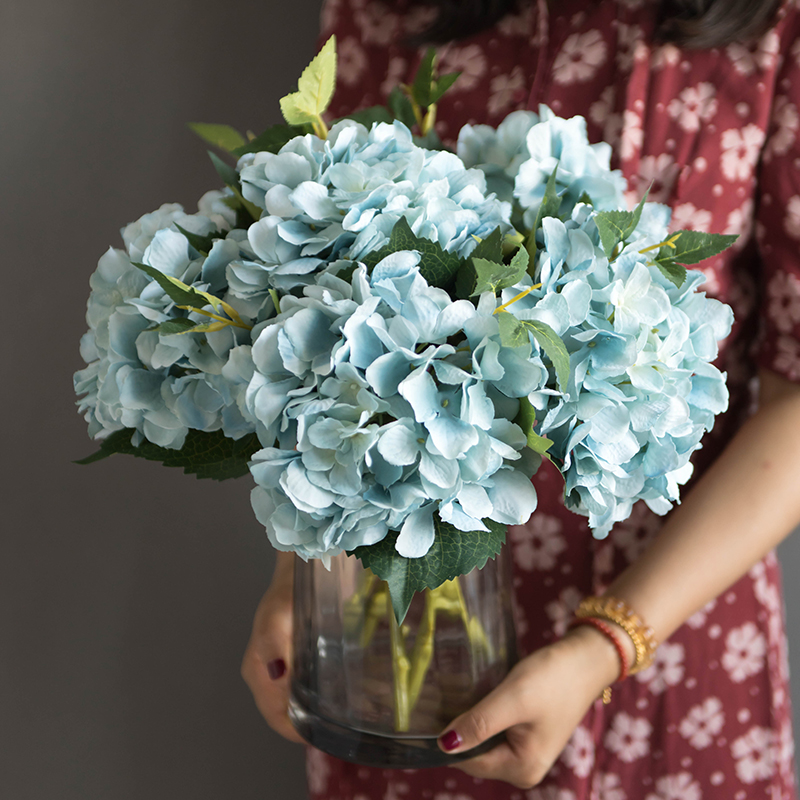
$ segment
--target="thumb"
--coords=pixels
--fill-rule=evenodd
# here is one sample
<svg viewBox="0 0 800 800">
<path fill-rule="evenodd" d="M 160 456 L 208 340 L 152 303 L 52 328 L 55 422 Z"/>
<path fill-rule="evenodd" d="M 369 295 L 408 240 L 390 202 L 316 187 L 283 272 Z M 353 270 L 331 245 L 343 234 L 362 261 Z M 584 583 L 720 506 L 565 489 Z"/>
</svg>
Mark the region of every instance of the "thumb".
<svg viewBox="0 0 800 800">
<path fill-rule="evenodd" d="M 519 700 L 519 695 L 512 687 L 507 679 L 471 709 L 454 720 L 439 737 L 438 742 L 441 749 L 448 753 L 464 752 L 476 747 L 489 739 L 521 721 L 524 716 Z"/>
</svg>

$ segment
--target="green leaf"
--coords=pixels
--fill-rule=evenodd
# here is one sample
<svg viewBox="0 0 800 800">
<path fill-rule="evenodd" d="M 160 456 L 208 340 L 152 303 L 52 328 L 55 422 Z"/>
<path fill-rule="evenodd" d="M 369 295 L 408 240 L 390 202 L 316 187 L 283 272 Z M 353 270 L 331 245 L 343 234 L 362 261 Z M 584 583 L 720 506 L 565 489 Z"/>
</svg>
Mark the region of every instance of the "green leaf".
<svg viewBox="0 0 800 800">
<path fill-rule="evenodd" d="M 427 555 L 420 558 L 408 559 L 396 552 L 395 545 L 398 534 L 391 531 L 383 541 L 373 545 L 357 548 L 353 553 L 367 567 L 387 583 L 397 623 L 402 623 L 414 594 L 428 588 L 436 588 L 445 582 L 483 567 L 490 558 L 494 558 L 500 550 L 505 540 L 506 526 L 487 519 L 482 520 L 489 531 L 462 532 L 434 515 L 435 540 Z"/>
<path fill-rule="evenodd" d="M 538 209 L 535 221 L 526 243 L 526 249 L 529 255 L 529 274 L 534 278 L 537 245 L 536 240 L 536 235 L 542 224 L 544 218 L 550 216 L 557 216 L 562 201 L 556 190 L 556 177 L 558 168 L 557 164 L 547 181 L 543 198 Z"/>
<path fill-rule="evenodd" d="M 503 236 L 499 225 L 489 236 L 481 240 L 471 254 L 469 258 L 483 258 L 491 261 L 500 262 L 503 258 Z"/>
<path fill-rule="evenodd" d="M 535 410 L 526 396 L 520 399 L 520 411 L 515 421 L 522 429 L 526 433 L 528 447 L 538 454 L 551 458 L 548 453 L 549 448 L 553 445 L 553 441 L 536 433 L 533 429 L 536 421 Z"/>
<path fill-rule="evenodd" d="M 528 254 L 524 248 L 520 248 L 515 255 L 510 264 L 498 263 L 481 258 L 471 258 L 474 266 L 476 275 L 476 285 L 470 296 L 480 295 L 488 290 L 495 294 L 502 289 L 513 286 L 519 282 L 525 274 L 528 264 Z"/>
<path fill-rule="evenodd" d="M 227 186 L 239 188 L 239 175 L 236 169 L 222 160 L 215 154 L 211 151 L 207 152 L 219 176 Z"/>
<path fill-rule="evenodd" d="M 687 272 L 686 268 L 674 261 L 668 259 L 664 260 L 656 259 L 653 263 L 657 266 L 661 273 L 677 287 L 680 288 L 683 284 L 686 278 Z"/>
<path fill-rule="evenodd" d="M 352 120 L 363 125 L 369 129 L 373 124 L 382 122 L 387 123 L 391 123 L 394 118 L 389 110 L 383 106 L 373 106 L 353 113 L 341 118 L 344 119 Z"/>
<path fill-rule="evenodd" d="M 503 236 L 499 226 L 487 237 L 480 241 L 475 249 L 458 270 L 455 283 L 455 293 L 458 298 L 463 299 L 469 298 L 474 294 L 477 281 L 477 273 L 473 262 L 476 258 L 498 263 L 503 262 Z"/>
<path fill-rule="evenodd" d="M 430 104 L 437 104 L 441 98 L 453 85 L 461 74 L 461 72 L 455 72 L 442 75 L 435 81 L 431 91 L 430 100 Z"/>
<path fill-rule="evenodd" d="M 126 454 L 154 461 L 162 462 L 164 466 L 182 468 L 186 474 L 194 474 L 198 478 L 208 478 L 220 481 L 245 476 L 248 472 L 248 464 L 253 454 L 262 447 L 255 433 L 236 440 L 229 439 L 220 431 L 208 433 L 195 430 L 188 431 L 184 445 L 180 450 L 163 448 L 146 441 L 135 447 L 130 443 L 134 430 L 126 429 L 113 433 L 101 442 L 99 451 L 75 463 L 83 465 L 93 463 L 114 454 Z"/>
<path fill-rule="evenodd" d="M 135 262 L 130 262 L 135 266 L 153 278 L 176 305 L 183 306 L 190 306 L 194 308 L 203 308 L 209 304 L 217 310 L 222 302 L 211 294 L 197 290 L 176 278 L 162 273 L 152 266 Z"/>
<path fill-rule="evenodd" d="M 196 234 L 186 230 L 175 223 L 173 223 L 179 232 L 183 234 L 193 248 L 202 255 L 207 256 L 211 249 L 215 239 L 220 239 L 224 238 L 224 234 L 216 230 L 210 234 L 206 235 Z"/>
<path fill-rule="evenodd" d="M 246 140 L 240 133 L 230 126 L 221 124 L 199 123 L 189 123 L 189 128 L 202 139 L 206 142 L 227 152 L 233 152 L 238 148 L 244 145 Z"/>
<path fill-rule="evenodd" d="M 335 88 L 337 60 L 335 36 L 331 36 L 301 75 L 298 84 L 298 91 L 281 99 L 280 106 L 284 117 L 290 125 L 299 125 L 315 122 L 328 108 Z"/>
<path fill-rule="evenodd" d="M 411 130 L 416 123 L 416 119 L 411 101 L 400 87 L 395 87 L 390 94 L 388 98 L 388 106 L 395 119 L 399 120 Z"/>
<path fill-rule="evenodd" d="M 413 100 L 424 110 L 432 103 L 431 97 L 433 85 L 434 69 L 434 65 L 436 54 L 435 49 L 431 47 L 427 50 L 420 63 L 411 87 Z"/>
<path fill-rule="evenodd" d="M 293 138 L 306 132 L 304 127 L 278 124 L 270 127 L 250 141 L 231 151 L 237 158 L 249 153 L 262 152 L 269 152 L 276 153 Z"/>
<path fill-rule="evenodd" d="M 451 152 L 447 146 L 442 141 L 435 129 L 436 128 L 431 128 L 425 136 L 414 136 L 413 139 L 414 143 L 419 147 L 429 150 L 438 151 L 444 151 Z"/>
<path fill-rule="evenodd" d="M 660 250 L 657 258 L 676 262 L 679 264 L 692 265 L 719 254 L 732 245 L 738 237 L 733 235 L 714 234 L 688 230 L 676 232 L 681 235 L 674 241 L 675 249 L 664 247 Z"/>
<path fill-rule="evenodd" d="M 634 211 L 605 211 L 597 212 L 594 217 L 600 236 L 601 244 L 607 257 L 611 257 L 617 245 L 625 242 L 632 236 L 640 221 L 642 212 L 649 193 L 648 189 Z"/>
<path fill-rule="evenodd" d="M 196 322 L 187 318 L 174 318 L 161 323 L 149 330 L 161 333 L 166 335 L 173 334 L 180 334 L 188 332 L 195 328 Z"/>
<path fill-rule="evenodd" d="M 463 262 L 461 258 L 455 254 L 447 252 L 436 242 L 415 236 L 406 218 L 402 216 L 395 225 L 391 233 L 389 243 L 375 252 L 368 254 L 363 260 L 370 272 L 386 256 L 399 251 L 416 251 L 420 253 L 421 259 L 419 265 L 420 273 L 431 286 L 446 288 L 451 284 Z"/>
<path fill-rule="evenodd" d="M 567 386 L 569 378 L 569 355 L 562 340 L 549 325 L 537 320 L 522 320 L 510 313 L 504 311 L 497 314 L 499 326 L 499 331 L 502 345 L 513 348 L 518 347 L 528 342 L 528 334 L 532 335 L 551 362 L 555 370 L 558 384 L 563 389 Z"/>
</svg>

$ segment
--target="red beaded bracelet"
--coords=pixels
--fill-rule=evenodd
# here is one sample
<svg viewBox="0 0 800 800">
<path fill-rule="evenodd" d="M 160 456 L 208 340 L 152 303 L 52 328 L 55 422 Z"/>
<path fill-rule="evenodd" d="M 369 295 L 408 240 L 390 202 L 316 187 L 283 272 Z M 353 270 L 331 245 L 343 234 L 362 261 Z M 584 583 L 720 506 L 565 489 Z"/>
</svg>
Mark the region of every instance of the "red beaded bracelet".
<svg viewBox="0 0 800 800">
<path fill-rule="evenodd" d="M 620 673 L 615 682 L 620 682 L 626 679 L 629 673 L 629 665 L 627 655 L 624 648 L 610 626 L 604 621 L 600 619 L 592 617 L 575 618 L 568 627 L 571 629 L 581 625 L 590 625 L 603 634 L 611 641 L 618 655 L 620 666 Z M 611 687 L 606 687 L 603 692 L 602 697 L 604 704 L 609 704 L 611 697 Z"/>
</svg>

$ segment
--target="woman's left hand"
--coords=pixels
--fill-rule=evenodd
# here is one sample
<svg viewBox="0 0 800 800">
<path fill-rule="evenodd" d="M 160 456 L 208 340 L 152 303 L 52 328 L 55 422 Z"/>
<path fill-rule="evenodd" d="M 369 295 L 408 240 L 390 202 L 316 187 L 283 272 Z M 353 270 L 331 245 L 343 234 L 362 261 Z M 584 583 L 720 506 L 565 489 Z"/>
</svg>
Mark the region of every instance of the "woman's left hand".
<svg viewBox="0 0 800 800">
<path fill-rule="evenodd" d="M 579 626 L 559 641 L 536 652 L 519 662 L 500 685 L 469 711 L 455 719 L 439 738 L 440 747 L 448 753 L 456 753 L 473 748 L 502 731 L 506 731 L 506 741 L 484 754 L 453 766 L 474 777 L 501 780 L 523 789 L 531 788 L 542 780 L 591 706 L 605 688 L 619 676 L 619 661 L 614 646 L 600 633 L 591 627 Z"/>
</svg>

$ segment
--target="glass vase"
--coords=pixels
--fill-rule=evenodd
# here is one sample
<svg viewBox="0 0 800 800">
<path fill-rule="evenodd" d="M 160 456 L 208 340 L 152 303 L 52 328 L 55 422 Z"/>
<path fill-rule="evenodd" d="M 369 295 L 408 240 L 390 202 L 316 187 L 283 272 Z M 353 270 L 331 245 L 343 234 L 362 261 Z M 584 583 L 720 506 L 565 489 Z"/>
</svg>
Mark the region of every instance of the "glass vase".
<svg viewBox="0 0 800 800">
<path fill-rule="evenodd" d="M 403 624 L 397 626 L 385 584 L 353 557 L 341 555 L 333 559 L 329 571 L 321 562 L 296 560 L 294 583 L 294 619 L 293 662 L 289 715 L 296 729 L 310 744 L 335 757 L 364 765 L 389 768 L 416 768 L 443 765 L 471 757 L 494 747 L 499 736 L 468 752 L 450 756 L 439 749 L 436 738 L 453 719 L 466 711 L 501 682 L 517 658 L 511 605 L 510 568 L 504 550 L 484 568 L 415 595 Z"/>
</svg>

